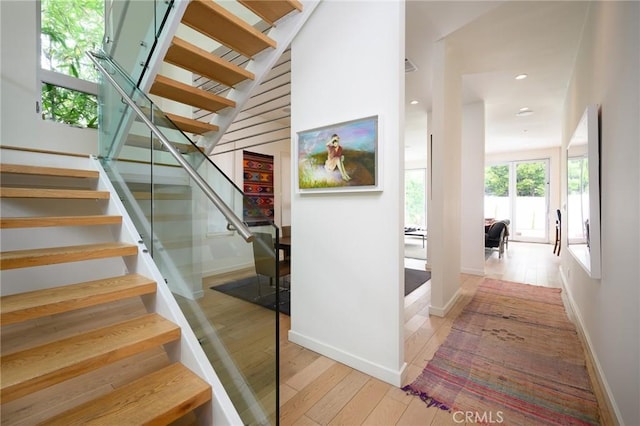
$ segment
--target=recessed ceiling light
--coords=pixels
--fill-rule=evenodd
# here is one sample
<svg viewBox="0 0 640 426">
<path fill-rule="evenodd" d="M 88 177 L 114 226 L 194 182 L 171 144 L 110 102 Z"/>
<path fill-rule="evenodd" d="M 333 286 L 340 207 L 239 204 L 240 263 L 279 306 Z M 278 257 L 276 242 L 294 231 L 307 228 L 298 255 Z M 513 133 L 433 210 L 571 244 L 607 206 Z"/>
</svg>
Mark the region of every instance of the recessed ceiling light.
<svg viewBox="0 0 640 426">
<path fill-rule="evenodd" d="M 515 79 L 518 80 L 522 80 L 527 78 L 528 76 L 527 74 L 523 73 L 521 74 L 519 74 L 515 76 Z"/>
<path fill-rule="evenodd" d="M 411 105 L 415 105 L 419 103 L 419 101 L 417 100 L 414 100 L 410 101 L 410 103 Z"/>
<path fill-rule="evenodd" d="M 522 107 L 524 108 L 520 108 L 519 112 L 516 113 L 516 116 L 522 117 L 524 116 L 528 116 L 533 114 L 533 110 L 527 107 Z"/>
</svg>

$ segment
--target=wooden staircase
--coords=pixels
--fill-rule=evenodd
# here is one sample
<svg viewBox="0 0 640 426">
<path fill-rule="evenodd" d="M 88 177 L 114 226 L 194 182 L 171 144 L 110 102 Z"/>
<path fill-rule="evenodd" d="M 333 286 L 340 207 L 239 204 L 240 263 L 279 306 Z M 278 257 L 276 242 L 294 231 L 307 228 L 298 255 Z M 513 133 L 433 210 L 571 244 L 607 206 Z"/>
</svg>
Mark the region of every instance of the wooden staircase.
<svg viewBox="0 0 640 426">
<path fill-rule="evenodd" d="M 277 42 L 235 14 L 212 0 L 191 0 L 186 8 L 181 20 L 181 25 L 188 27 L 212 40 L 211 45 L 219 44 L 225 47 L 209 52 L 177 36 L 173 36 L 163 61 L 218 83 L 211 92 L 211 87 L 198 87 L 158 74 L 150 89 L 150 93 L 162 98 L 214 113 L 238 106 L 229 94 L 244 82 L 255 80 L 256 76 L 249 70 L 252 59 L 266 50 L 275 48 Z M 272 27 L 284 17 L 296 11 L 302 11 L 302 4 L 297 0 L 237 0 L 241 6 Z M 178 114 L 167 114 L 168 118 L 183 132 L 198 135 L 221 130 L 217 125 Z M 217 52 L 223 53 L 225 57 L 219 56 Z"/>
<path fill-rule="evenodd" d="M 102 241 L 60 246 L 46 245 L 52 235 L 57 238 L 68 233 L 71 239 L 78 234 L 91 237 L 111 233 L 85 230 L 110 227 L 116 236 L 123 220 L 119 215 L 101 214 L 59 215 L 60 205 L 64 203 L 89 203 L 88 210 L 105 211 L 110 192 L 97 190 L 98 171 L 11 164 L 1 164 L 2 184 L 0 191 L 4 211 L 1 219 L 2 245 L 0 267 L 3 294 L 0 300 L 0 324 L 2 328 L 0 395 L 2 424 L 45 424 L 49 425 L 92 424 L 114 425 L 127 424 L 197 424 L 197 409 L 212 401 L 211 386 L 174 358 L 172 347 L 179 344 L 181 330 L 179 326 L 147 308 L 153 304 L 157 288 L 157 282 L 136 273 L 123 272 L 119 267 L 108 276 L 76 283 L 57 283 L 55 274 L 43 274 L 42 282 L 33 283 L 33 278 L 20 272 L 58 264 L 70 268 L 82 262 L 109 259 L 122 262 L 123 270 L 138 255 L 139 245 L 118 241 Z M 38 288 L 22 293 L 22 287 L 33 288 Z M 46 234 L 45 229 L 52 229 L 54 234 Z M 105 271 L 96 268 L 96 272 L 105 275 Z"/>
</svg>

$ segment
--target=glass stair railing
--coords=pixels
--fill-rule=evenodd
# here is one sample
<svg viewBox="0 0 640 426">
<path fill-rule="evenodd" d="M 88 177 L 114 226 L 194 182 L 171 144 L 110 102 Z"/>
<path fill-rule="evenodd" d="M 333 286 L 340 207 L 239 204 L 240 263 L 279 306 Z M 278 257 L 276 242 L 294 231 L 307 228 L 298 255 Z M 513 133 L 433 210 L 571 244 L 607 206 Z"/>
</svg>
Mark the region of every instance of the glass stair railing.
<svg viewBox="0 0 640 426">
<path fill-rule="evenodd" d="M 174 5 L 174 0 L 146 0 L 142 1 L 120 0 L 105 0 L 105 34 L 103 46 L 105 53 L 119 64 L 133 80 L 139 83 L 148 67 L 148 61 L 157 44 L 171 10 Z"/>
<path fill-rule="evenodd" d="M 103 54 L 88 54 L 101 73 L 99 100 L 100 116 L 99 150 L 101 162 L 146 245 L 199 340 L 203 349 L 245 424 L 278 424 L 278 371 L 279 313 L 282 295 L 288 296 L 286 287 L 257 275 L 257 269 L 262 262 L 271 263 L 276 275 L 280 277 L 279 229 L 261 211 L 215 164 L 167 118 L 112 59 Z M 213 290 L 216 285 L 230 282 L 247 285 L 250 302 Z M 269 299 L 270 310 L 256 304 L 263 301 Z"/>
</svg>

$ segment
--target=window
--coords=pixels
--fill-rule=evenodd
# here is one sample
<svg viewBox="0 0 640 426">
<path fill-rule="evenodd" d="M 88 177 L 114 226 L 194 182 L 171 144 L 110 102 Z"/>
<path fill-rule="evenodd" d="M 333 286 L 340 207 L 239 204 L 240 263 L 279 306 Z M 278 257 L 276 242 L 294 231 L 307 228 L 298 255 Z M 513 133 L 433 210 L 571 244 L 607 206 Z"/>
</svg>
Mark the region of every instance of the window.
<svg viewBox="0 0 640 426">
<path fill-rule="evenodd" d="M 426 228 L 426 169 L 413 169 L 405 171 L 405 226 L 409 226 L 422 228 Z"/>
<path fill-rule="evenodd" d="M 589 213 L 589 196 L 588 159 L 585 155 L 578 157 L 569 157 L 567 162 L 568 174 L 568 178 L 567 183 L 568 187 L 567 212 L 571 214 L 571 218 L 567 220 L 567 236 L 569 243 L 587 243 L 587 238 L 586 223 L 588 223 Z"/>
<path fill-rule="evenodd" d="M 543 160 L 521 161 L 492 165 L 485 168 L 485 195 L 484 204 L 485 218 L 492 218 L 498 220 L 509 219 L 511 223 L 510 228 L 510 238 L 515 240 L 544 242 L 548 240 L 548 159 Z"/>
<path fill-rule="evenodd" d="M 57 0 L 40 0 L 40 79 L 42 83 L 41 110 L 42 118 L 75 126 L 96 128 L 98 112 L 97 107 L 97 87 L 98 75 L 84 52 L 91 50 L 96 50 L 101 46 L 104 29 L 104 0 L 61 1 Z"/>
</svg>

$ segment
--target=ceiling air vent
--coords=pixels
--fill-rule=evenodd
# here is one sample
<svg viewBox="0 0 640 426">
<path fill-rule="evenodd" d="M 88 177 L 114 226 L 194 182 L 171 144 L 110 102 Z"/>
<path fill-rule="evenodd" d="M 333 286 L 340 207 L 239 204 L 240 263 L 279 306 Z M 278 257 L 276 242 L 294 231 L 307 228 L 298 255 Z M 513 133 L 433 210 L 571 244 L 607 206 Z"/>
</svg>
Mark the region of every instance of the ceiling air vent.
<svg viewBox="0 0 640 426">
<path fill-rule="evenodd" d="M 417 70 L 417 68 L 410 60 L 405 58 L 405 72 L 407 73 L 412 72 Z"/>
</svg>

